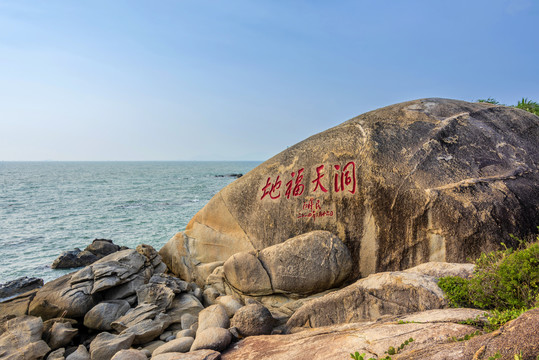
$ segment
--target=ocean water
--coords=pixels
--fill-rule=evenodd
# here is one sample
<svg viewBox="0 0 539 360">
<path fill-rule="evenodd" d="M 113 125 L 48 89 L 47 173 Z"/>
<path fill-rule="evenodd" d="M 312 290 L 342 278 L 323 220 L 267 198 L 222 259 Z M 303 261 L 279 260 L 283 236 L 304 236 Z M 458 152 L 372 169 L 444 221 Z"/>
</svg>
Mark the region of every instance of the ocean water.
<svg viewBox="0 0 539 360">
<path fill-rule="evenodd" d="M 151 245 L 158 250 L 177 232 L 183 230 L 190 219 L 199 210 L 221 189 L 235 180 L 230 174 L 244 174 L 260 163 L 254 162 L 0 162 L 0 284 L 22 276 L 34 276 L 49 281 L 74 270 L 53 270 L 49 266 L 62 251 L 77 248 L 83 249 L 95 238 L 111 239 L 116 244 L 133 248 L 142 243 Z"/>
</svg>

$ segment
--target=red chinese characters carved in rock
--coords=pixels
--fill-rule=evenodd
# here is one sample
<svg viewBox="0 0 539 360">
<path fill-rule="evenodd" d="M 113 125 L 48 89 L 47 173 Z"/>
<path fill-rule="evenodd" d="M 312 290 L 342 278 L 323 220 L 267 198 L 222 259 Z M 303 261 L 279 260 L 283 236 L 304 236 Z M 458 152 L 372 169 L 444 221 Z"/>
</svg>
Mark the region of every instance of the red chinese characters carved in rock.
<svg viewBox="0 0 539 360">
<path fill-rule="evenodd" d="M 316 172 L 315 178 L 311 182 L 313 185 L 310 190 L 310 194 L 320 192 L 327 193 L 329 189 L 336 193 L 343 192 L 347 192 L 353 194 L 357 193 L 356 164 L 350 160 L 345 166 L 338 165 L 334 165 L 327 168 L 334 171 L 332 175 L 330 172 L 326 178 L 325 165 L 320 165 L 315 168 Z M 292 197 L 298 197 L 308 192 L 303 184 L 305 168 L 290 173 L 290 180 L 285 185 L 284 198 L 289 199 Z M 267 197 L 274 200 L 281 198 L 281 191 L 282 181 L 279 174 L 273 183 L 272 178 L 268 177 L 266 182 L 262 189 L 261 200 Z M 333 181 L 333 188 L 331 183 Z M 333 179 L 331 177 L 333 174 Z"/>
<path fill-rule="evenodd" d="M 289 199 L 291 195 L 296 197 L 302 195 L 304 191 L 305 186 L 302 184 L 304 168 L 298 170 L 297 175 L 297 176 L 294 183 L 294 177 L 296 176 L 296 172 L 292 172 L 291 175 L 292 179 L 291 180 L 287 182 L 286 187 L 285 195 L 287 199 Z"/>
<path fill-rule="evenodd" d="M 349 162 L 343 167 L 340 173 L 339 172 L 342 168 L 338 165 L 334 165 L 335 170 L 337 171 L 334 176 L 334 189 L 336 193 L 341 191 L 348 190 L 351 194 L 355 194 L 356 190 L 356 179 L 355 162 Z"/>
<path fill-rule="evenodd" d="M 318 189 L 319 187 L 322 192 L 327 192 L 328 190 L 322 185 L 321 181 L 324 176 L 325 175 L 321 173 L 324 168 L 324 165 L 321 165 L 316 168 L 317 178 L 312 181 L 313 184 L 315 184 L 315 186 L 312 192 L 316 192 Z"/>
<path fill-rule="evenodd" d="M 262 189 L 262 195 L 261 200 L 268 196 L 268 194 L 271 199 L 278 199 L 280 196 L 280 190 L 277 194 L 277 190 L 279 190 L 281 186 L 281 183 L 280 176 L 277 176 L 275 183 L 271 183 L 271 177 L 268 177 L 267 181 L 265 185 Z"/>
</svg>

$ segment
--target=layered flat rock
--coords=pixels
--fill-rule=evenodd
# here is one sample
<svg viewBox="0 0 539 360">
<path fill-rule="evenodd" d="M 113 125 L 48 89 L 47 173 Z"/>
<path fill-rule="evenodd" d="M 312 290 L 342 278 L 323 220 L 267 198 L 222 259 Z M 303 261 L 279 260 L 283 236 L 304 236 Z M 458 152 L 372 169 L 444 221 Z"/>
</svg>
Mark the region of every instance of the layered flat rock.
<svg viewBox="0 0 539 360">
<path fill-rule="evenodd" d="M 510 233 L 524 239 L 536 231 L 539 217 L 539 150 L 536 140 L 539 136 L 539 117 L 523 110 L 496 105 L 435 98 L 405 102 L 366 113 L 298 143 L 263 163 L 222 190 L 190 221 L 184 232 L 179 233 L 159 251 L 169 269 L 186 281 L 195 281 L 201 286 L 216 267 L 238 252 L 259 251 L 301 234 L 316 230 L 325 230 L 335 234 L 346 244 L 352 256 L 353 268 L 351 280 L 377 272 L 402 270 L 428 261 L 466 262 L 468 258 L 496 248 L 503 242 L 511 246 Z"/>
<path fill-rule="evenodd" d="M 290 318 L 286 324 L 289 329 L 300 327 L 312 328 L 331 325 L 375 320 L 385 315 L 397 315 L 427 310 L 445 308 L 447 304 L 442 291 L 438 286 L 435 277 L 415 273 L 399 272 L 385 272 L 370 275 L 342 289 L 309 301 L 299 308 Z"/>
</svg>

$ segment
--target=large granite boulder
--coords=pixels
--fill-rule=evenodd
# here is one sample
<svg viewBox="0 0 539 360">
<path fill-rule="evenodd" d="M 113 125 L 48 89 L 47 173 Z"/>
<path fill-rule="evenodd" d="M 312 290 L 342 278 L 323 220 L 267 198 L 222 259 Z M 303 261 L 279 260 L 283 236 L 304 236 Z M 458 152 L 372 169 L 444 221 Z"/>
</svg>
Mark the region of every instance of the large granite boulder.
<svg viewBox="0 0 539 360">
<path fill-rule="evenodd" d="M 275 293 L 294 294 L 308 294 L 321 292 L 339 285 L 349 276 L 352 268 L 350 253 L 347 248 L 338 237 L 326 231 L 314 231 L 290 239 L 280 244 L 274 245 L 257 252 L 242 252 L 234 255 L 224 263 L 224 275 L 227 282 L 242 293 L 249 295 L 262 295 Z"/>
<path fill-rule="evenodd" d="M 212 271 L 234 254 L 244 251 L 258 251 L 313 230 L 327 230 L 337 235 L 348 247 L 355 265 L 350 278 L 355 279 L 377 272 L 401 270 L 428 261 L 466 262 L 467 258 L 498 247 L 501 242 L 511 245 L 510 233 L 523 238 L 535 232 L 539 221 L 539 146 L 539 117 L 519 109 L 489 104 L 443 99 L 422 99 L 398 104 L 366 113 L 300 142 L 270 159 L 219 192 L 191 220 L 184 231 L 172 238 L 160 251 L 167 266 L 184 280 L 195 281 L 201 286 Z"/>
</svg>

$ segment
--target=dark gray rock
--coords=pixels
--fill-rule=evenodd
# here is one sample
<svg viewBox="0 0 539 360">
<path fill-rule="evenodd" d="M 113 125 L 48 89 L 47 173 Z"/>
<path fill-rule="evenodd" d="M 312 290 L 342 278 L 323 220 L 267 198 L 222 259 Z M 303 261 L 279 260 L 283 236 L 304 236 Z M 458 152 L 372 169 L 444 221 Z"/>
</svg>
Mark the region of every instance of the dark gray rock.
<svg viewBox="0 0 539 360">
<path fill-rule="evenodd" d="M 0 284 L 0 301 L 4 299 L 12 297 L 39 288 L 43 286 L 43 279 L 31 277 L 32 278 L 26 277 L 21 277 L 3 284 Z"/>
<path fill-rule="evenodd" d="M 113 244 L 112 240 L 104 239 L 94 239 L 92 243 L 86 247 L 85 251 L 90 252 L 100 258 L 104 257 L 120 250 L 120 246 Z"/>
<path fill-rule="evenodd" d="M 266 307 L 258 304 L 250 304 L 252 305 L 247 305 L 239 309 L 235 314 L 231 321 L 231 326 L 236 328 L 240 336 L 244 337 L 262 335 L 267 335 L 271 334 L 275 323 L 275 321 L 270 312 Z"/>
</svg>

